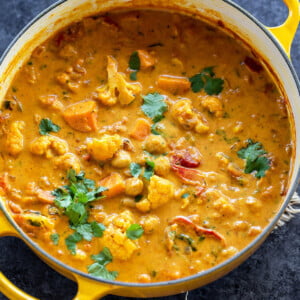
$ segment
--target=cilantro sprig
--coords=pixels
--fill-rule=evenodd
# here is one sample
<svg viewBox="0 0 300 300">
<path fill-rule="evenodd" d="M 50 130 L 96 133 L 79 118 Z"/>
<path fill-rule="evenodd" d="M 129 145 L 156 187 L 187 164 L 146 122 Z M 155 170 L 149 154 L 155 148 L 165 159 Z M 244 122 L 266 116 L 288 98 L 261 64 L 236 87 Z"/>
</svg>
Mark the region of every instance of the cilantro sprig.
<svg viewBox="0 0 300 300">
<path fill-rule="evenodd" d="M 67 237 L 65 240 L 66 246 L 74 256 L 76 253 L 76 243 L 77 243 L 83 240 L 91 241 L 93 237 L 102 237 L 105 227 L 103 224 L 95 222 L 88 223 L 87 221 L 89 214 L 89 203 L 96 200 L 103 198 L 102 192 L 108 189 L 104 187 L 96 187 L 95 182 L 92 180 L 85 178 L 85 173 L 81 171 L 78 175 L 74 170 L 69 170 L 67 177 L 69 181 L 69 184 L 56 189 L 52 193 L 55 197 L 54 204 L 62 209 L 63 213 L 69 218 L 70 226 L 75 232 Z"/>
<path fill-rule="evenodd" d="M 255 172 L 255 177 L 259 179 L 265 176 L 265 172 L 270 169 L 270 160 L 265 156 L 267 153 L 263 148 L 262 144 L 258 142 L 254 143 L 250 138 L 247 142 L 247 147 L 240 149 L 237 153 L 239 158 L 245 159 L 246 161 L 246 165 L 244 171 L 247 174 L 251 174 L 249 173 Z"/>
<path fill-rule="evenodd" d="M 141 225 L 137 224 L 131 224 L 129 228 L 127 229 L 126 234 L 127 237 L 132 240 L 135 240 L 139 238 L 143 235 L 144 231 L 143 227 Z"/>
<path fill-rule="evenodd" d="M 46 118 L 40 121 L 39 128 L 39 133 L 42 135 L 47 135 L 51 132 L 57 132 L 61 129 L 60 126 L 57 125 L 53 123 L 50 119 Z"/>
<path fill-rule="evenodd" d="M 146 159 L 146 165 L 144 169 L 143 176 L 145 179 L 150 180 L 150 179 L 154 174 L 154 170 L 155 164 L 154 162 L 149 160 L 150 159 Z M 132 176 L 137 178 L 138 177 L 142 174 L 143 168 L 142 166 L 137 163 L 131 163 L 130 166 L 130 172 Z"/>
<path fill-rule="evenodd" d="M 131 55 L 129 59 L 129 68 L 133 71 L 130 74 L 130 80 L 135 81 L 137 80 L 137 73 L 140 69 L 140 59 L 137 51 L 134 51 Z"/>
<path fill-rule="evenodd" d="M 213 70 L 214 67 L 210 66 L 212 67 L 207 67 L 203 69 L 200 73 L 198 73 L 191 77 L 189 79 L 191 83 L 191 88 L 194 93 L 200 92 L 203 88 L 208 95 L 216 95 L 220 94 L 223 89 L 224 81 L 224 80 L 220 78 L 216 78 L 214 73 Z"/>
<path fill-rule="evenodd" d="M 156 92 L 154 93 L 150 93 L 142 97 L 144 101 L 144 103 L 141 108 L 144 113 L 150 118 L 151 118 L 154 123 L 158 122 L 163 119 L 164 115 L 164 113 L 168 110 L 168 106 L 164 100 L 165 98 L 164 96 Z"/>
<path fill-rule="evenodd" d="M 102 251 L 98 254 L 96 255 L 92 255 L 91 258 L 96 262 L 89 266 L 88 267 L 88 273 L 96 277 L 98 277 L 109 280 L 114 280 L 118 276 L 118 272 L 114 271 L 109 271 L 106 269 L 106 265 L 111 262 L 112 262 L 113 258 L 109 248 L 105 247 L 104 247 Z"/>
</svg>

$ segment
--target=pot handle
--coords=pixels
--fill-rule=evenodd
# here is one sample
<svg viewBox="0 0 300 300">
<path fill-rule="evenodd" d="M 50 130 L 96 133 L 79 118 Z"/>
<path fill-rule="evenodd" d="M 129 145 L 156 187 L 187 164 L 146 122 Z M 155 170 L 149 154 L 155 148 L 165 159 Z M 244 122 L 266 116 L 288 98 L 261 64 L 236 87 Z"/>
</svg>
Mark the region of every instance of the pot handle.
<svg viewBox="0 0 300 300">
<path fill-rule="evenodd" d="M 118 287 L 113 285 L 97 282 L 99 281 L 94 281 L 79 275 L 75 274 L 74 273 L 74 278 L 78 285 L 78 290 L 76 295 L 74 299 L 72 300 L 96 300 L 100 299 L 105 296 L 112 293 L 112 291 L 118 289 Z"/>
<path fill-rule="evenodd" d="M 37 298 L 32 297 L 23 291 L 18 288 L 11 282 L 6 278 L 4 274 L 0 271 L 0 290 L 4 295 L 10 299 L 19 300 L 37 300 Z M 1 205 L 0 206 L 0 237 L 8 236 L 12 236 L 19 237 L 19 235 L 17 231 L 8 220 L 2 210 Z"/>
<path fill-rule="evenodd" d="M 267 27 L 267 28 L 276 38 L 288 56 L 289 58 L 290 56 L 291 46 L 298 26 L 299 24 L 300 11 L 300 7 L 299 0 L 284 0 L 284 1 L 288 8 L 289 12 L 288 17 L 285 22 L 281 25 L 276 27 Z"/>
</svg>

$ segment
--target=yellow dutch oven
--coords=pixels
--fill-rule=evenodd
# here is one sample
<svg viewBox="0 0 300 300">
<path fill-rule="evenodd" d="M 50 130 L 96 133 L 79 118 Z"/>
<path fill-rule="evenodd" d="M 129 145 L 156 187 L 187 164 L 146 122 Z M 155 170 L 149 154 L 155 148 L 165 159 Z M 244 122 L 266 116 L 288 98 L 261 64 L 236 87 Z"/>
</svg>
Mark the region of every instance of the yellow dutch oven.
<svg viewBox="0 0 300 300">
<path fill-rule="evenodd" d="M 213 23 L 222 24 L 222 28 L 245 42 L 262 60 L 288 101 L 287 105 L 296 149 L 300 149 L 300 85 L 295 72 L 289 60 L 291 46 L 299 21 L 299 0 L 285 0 L 289 10 L 288 18 L 280 27 L 266 28 L 239 6 L 228 0 L 85 0 L 66 0 L 58 2 L 42 13 L 21 32 L 12 43 L 1 59 L 0 72 L 0 102 L 3 98 L 18 69 L 29 57 L 34 48 L 43 42 L 59 29 L 86 16 L 99 13 L 120 7 L 149 8 L 157 8 L 175 10 L 198 15 L 203 19 Z M 78 283 L 78 292 L 74 300 L 93 300 L 98 299 L 108 294 L 133 297 L 154 297 L 170 295 L 197 288 L 220 278 L 239 265 L 255 251 L 270 233 L 284 211 L 296 188 L 300 177 L 300 151 L 295 151 L 289 183 L 289 190 L 279 211 L 270 223 L 258 237 L 244 249 L 227 261 L 208 270 L 182 279 L 172 281 L 148 284 L 128 283 L 98 279 L 68 266 L 49 255 L 24 234 L 9 214 L 4 201 L 0 198 L 0 236 L 15 236 L 21 238 L 40 258 L 57 271 Z M 16 287 L 0 272 L 0 291 L 9 298 L 15 300 L 31 300 L 35 299 Z"/>
</svg>

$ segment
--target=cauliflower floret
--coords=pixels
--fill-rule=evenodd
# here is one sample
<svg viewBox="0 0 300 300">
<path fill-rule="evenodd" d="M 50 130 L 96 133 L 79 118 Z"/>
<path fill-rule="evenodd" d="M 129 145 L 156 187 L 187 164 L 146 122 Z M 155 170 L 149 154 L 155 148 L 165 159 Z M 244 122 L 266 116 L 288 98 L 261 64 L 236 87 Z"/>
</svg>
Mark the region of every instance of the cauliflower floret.
<svg viewBox="0 0 300 300">
<path fill-rule="evenodd" d="M 120 136 L 116 134 L 114 135 L 110 135 L 104 134 L 103 136 L 98 139 L 99 138 L 91 138 L 87 139 L 87 149 L 89 153 L 93 156 L 93 158 L 99 161 L 103 161 L 112 158 L 116 152 L 120 149 L 122 144 L 122 140 Z"/>
<path fill-rule="evenodd" d="M 61 169 L 63 170 L 67 170 L 72 169 L 76 171 L 76 173 L 79 173 L 81 169 L 80 161 L 78 157 L 75 154 L 71 153 L 67 153 L 63 155 L 55 158 L 54 158 L 53 162 L 56 167 Z"/>
<path fill-rule="evenodd" d="M 129 239 L 126 235 L 126 231 L 130 226 L 134 222 L 133 217 L 130 211 L 125 211 L 117 215 L 115 214 L 108 217 L 104 222 L 107 227 L 101 240 L 105 246 L 109 248 L 111 252 L 114 259 L 124 260 L 128 260 L 132 255 L 136 249 L 138 249 L 137 241 L 133 241 Z"/>
<path fill-rule="evenodd" d="M 17 156 L 23 150 L 24 142 L 24 138 L 22 132 L 23 131 L 25 126 L 25 122 L 23 121 L 15 121 L 11 123 L 9 130 L 7 134 L 6 144 L 6 148 L 9 154 L 15 156 Z"/>
<path fill-rule="evenodd" d="M 224 197 L 220 197 L 220 198 L 215 201 L 214 201 L 213 205 L 215 209 L 219 211 L 222 215 L 231 215 L 235 213 L 236 211 L 235 207 Z"/>
<path fill-rule="evenodd" d="M 125 76 L 117 71 L 117 63 L 115 59 L 111 56 L 107 56 L 108 64 L 107 66 L 108 80 L 107 84 L 97 89 L 98 95 L 98 99 L 105 105 L 111 106 L 116 104 L 119 99 L 120 105 L 125 105 L 130 104 L 141 91 L 141 87 L 140 84 L 134 83 L 129 83 L 125 81 Z"/>
<path fill-rule="evenodd" d="M 156 175 L 155 175 L 151 177 L 150 182 L 148 189 L 149 193 L 148 195 L 148 199 L 151 204 L 151 208 L 154 209 L 166 203 L 171 200 L 174 196 L 174 185 L 168 180 L 160 177 Z"/>
<path fill-rule="evenodd" d="M 53 158 L 51 157 L 62 155 L 68 152 L 69 148 L 67 142 L 57 137 L 49 135 L 45 136 L 42 136 L 37 138 L 31 142 L 30 147 L 30 151 L 34 154 L 42 156 L 43 155 L 47 158 Z"/>
<path fill-rule="evenodd" d="M 181 99 L 174 104 L 171 111 L 172 115 L 185 129 L 189 130 L 194 129 L 196 132 L 201 133 L 207 133 L 209 129 L 209 126 L 204 123 L 201 118 L 199 114 L 196 113 L 193 109 L 191 100 L 187 99 Z"/>
<path fill-rule="evenodd" d="M 140 223 L 142 226 L 144 230 L 145 234 L 150 234 L 154 232 L 158 227 L 160 223 L 160 220 L 158 216 L 154 215 L 148 215 L 146 216 L 142 216 L 141 219 Z"/>
<path fill-rule="evenodd" d="M 218 98 L 214 96 L 206 96 L 206 97 L 202 99 L 201 104 L 203 107 L 208 109 L 210 111 L 208 112 L 214 113 L 216 117 L 222 117 L 223 115 L 223 108 L 222 103 L 219 98 Z"/>
</svg>

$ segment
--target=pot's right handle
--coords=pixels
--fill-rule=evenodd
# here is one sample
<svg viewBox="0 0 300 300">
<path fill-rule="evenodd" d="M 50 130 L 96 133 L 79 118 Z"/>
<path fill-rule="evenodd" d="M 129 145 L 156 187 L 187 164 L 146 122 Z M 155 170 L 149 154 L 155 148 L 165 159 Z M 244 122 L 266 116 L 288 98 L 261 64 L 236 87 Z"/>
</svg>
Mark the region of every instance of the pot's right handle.
<svg viewBox="0 0 300 300">
<path fill-rule="evenodd" d="M 299 23 L 300 9 L 299 0 L 284 0 L 284 1 L 287 6 L 289 10 L 289 14 L 287 19 L 286 20 L 282 25 L 275 27 L 269 27 L 267 28 L 276 38 L 277 39 L 288 56 L 289 58 L 290 56 L 291 46 Z"/>
</svg>

